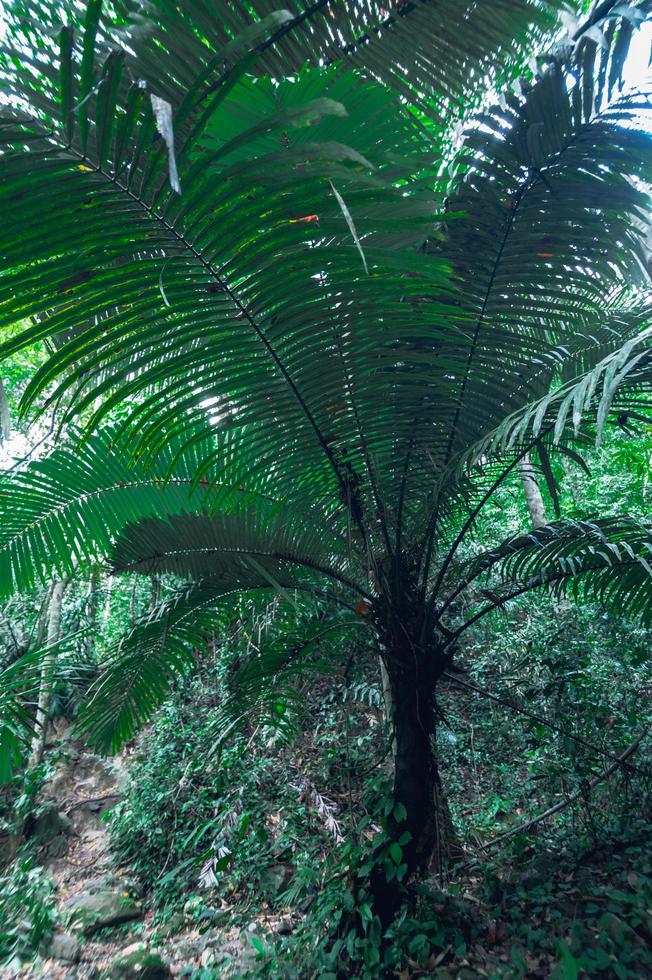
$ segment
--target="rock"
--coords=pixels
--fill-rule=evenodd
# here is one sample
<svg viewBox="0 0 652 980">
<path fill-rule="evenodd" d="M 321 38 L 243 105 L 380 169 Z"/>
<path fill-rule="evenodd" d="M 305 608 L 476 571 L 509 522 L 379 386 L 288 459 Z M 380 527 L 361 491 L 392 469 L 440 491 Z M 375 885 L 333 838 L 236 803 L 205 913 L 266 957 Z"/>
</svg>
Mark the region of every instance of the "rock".
<svg viewBox="0 0 652 980">
<path fill-rule="evenodd" d="M 277 926 L 276 930 L 279 935 L 288 935 L 292 933 L 294 928 L 292 920 L 289 916 L 286 916 L 281 919 Z"/>
<path fill-rule="evenodd" d="M 277 863 L 269 866 L 265 869 L 262 882 L 262 887 L 265 897 L 273 901 L 283 892 L 287 889 L 292 877 L 292 870 L 288 865 L 281 863 Z"/>
<path fill-rule="evenodd" d="M 183 907 L 183 911 L 186 916 L 192 918 L 196 918 L 204 907 L 205 905 L 204 899 L 198 895 L 192 895 L 185 903 Z"/>
<path fill-rule="evenodd" d="M 76 963 L 79 961 L 81 950 L 79 939 L 75 936 L 65 933 L 55 933 L 52 937 L 48 949 L 48 957 L 68 963 Z"/>
<path fill-rule="evenodd" d="M 37 846 L 46 850 L 54 856 L 60 856 L 68 848 L 66 839 L 73 831 L 73 825 L 69 818 L 63 813 L 59 812 L 55 804 L 46 804 L 39 813 L 28 822 L 26 829 L 26 836 L 33 838 Z"/>
<path fill-rule="evenodd" d="M 120 958 L 128 957 L 135 953 L 142 954 L 147 951 L 146 945 L 141 941 L 136 941 L 123 949 L 119 954 Z"/>
<path fill-rule="evenodd" d="M 49 858 L 57 858 L 62 857 L 67 853 L 68 847 L 68 842 L 66 836 L 60 835 L 51 840 L 47 846 L 47 853 Z"/>
<path fill-rule="evenodd" d="M 174 912 L 170 918 L 157 929 L 157 934 L 162 937 L 169 937 L 174 935 L 184 929 L 186 920 L 183 914 L 179 912 Z"/>
<path fill-rule="evenodd" d="M 267 958 L 267 954 L 261 954 L 257 948 L 251 943 L 251 933 L 248 941 L 245 939 L 243 945 L 233 958 L 229 964 L 229 971 L 228 976 L 238 980 L 245 980 L 248 978 L 261 975 L 262 973 L 261 965 Z"/>
<path fill-rule="evenodd" d="M 108 975 L 111 980 L 166 980 L 171 976 L 169 967 L 158 954 L 151 952 L 143 944 L 133 944 L 120 953 L 110 967 Z"/>
<path fill-rule="evenodd" d="M 215 949 L 211 947 L 207 947 L 202 953 L 200 959 L 200 963 L 203 968 L 207 969 L 215 965 L 217 961 L 217 953 Z"/>
<path fill-rule="evenodd" d="M 111 872 L 100 875 L 86 883 L 84 890 L 90 894 L 97 894 L 105 892 L 124 891 L 128 891 L 123 886 L 123 881 L 115 874 Z"/>
<path fill-rule="evenodd" d="M 87 891 L 74 896 L 67 900 L 64 905 L 69 925 L 73 928 L 82 932 L 85 936 L 89 936 L 100 929 L 117 925 L 142 917 L 142 911 L 133 899 L 118 891 L 93 892 Z"/>
<path fill-rule="evenodd" d="M 219 918 L 219 910 L 206 903 L 206 900 L 200 896 L 193 895 L 184 903 L 183 910 L 185 919 L 197 925 L 203 924 L 205 926 Z"/>
<path fill-rule="evenodd" d="M 185 961 L 190 961 L 200 957 L 204 949 L 205 944 L 199 939 L 192 936 L 187 938 L 176 938 L 174 944 L 174 952 L 176 957 Z"/>
</svg>

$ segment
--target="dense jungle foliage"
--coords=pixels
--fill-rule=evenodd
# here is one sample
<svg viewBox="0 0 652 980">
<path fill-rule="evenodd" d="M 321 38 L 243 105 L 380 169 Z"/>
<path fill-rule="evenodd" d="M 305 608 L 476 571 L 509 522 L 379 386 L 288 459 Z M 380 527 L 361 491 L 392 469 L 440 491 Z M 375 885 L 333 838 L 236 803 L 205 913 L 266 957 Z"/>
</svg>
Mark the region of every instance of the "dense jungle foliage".
<svg viewBox="0 0 652 980">
<path fill-rule="evenodd" d="M 0 693 L 0 972 L 59 978 L 368 977 L 652 977 L 651 640 L 652 626 L 650 219 L 652 79 L 630 73 L 652 36 L 651 0 L 445 0 L 266 3 L 11 0 L 5 5 L 0 53 Z"/>
</svg>

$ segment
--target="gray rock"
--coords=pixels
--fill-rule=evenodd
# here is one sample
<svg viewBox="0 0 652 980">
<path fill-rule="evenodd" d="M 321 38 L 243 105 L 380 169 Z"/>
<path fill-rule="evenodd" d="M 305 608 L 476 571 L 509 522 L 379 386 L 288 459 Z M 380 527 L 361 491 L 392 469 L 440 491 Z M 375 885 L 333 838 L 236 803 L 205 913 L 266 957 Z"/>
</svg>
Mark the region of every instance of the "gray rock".
<svg viewBox="0 0 652 980">
<path fill-rule="evenodd" d="M 204 969 L 208 969 L 217 965 L 218 959 L 218 951 L 212 947 L 207 947 L 202 953 L 200 959 L 200 964 Z"/>
<path fill-rule="evenodd" d="M 121 883 L 119 878 L 114 874 L 110 872 L 99 876 L 86 883 L 85 892 L 92 894 L 96 894 L 109 891 L 114 891 L 119 890 Z"/>
<path fill-rule="evenodd" d="M 173 945 L 175 954 L 180 960 L 188 962 L 200 957 L 206 945 L 202 939 L 194 938 L 186 938 L 176 937 Z"/>
<path fill-rule="evenodd" d="M 55 933 L 52 937 L 48 950 L 48 957 L 70 963 L 76 963 L 79 961 L 81 950 L 79 939 L 75 936 L 65 933 Z"/>
<path fill-rule="evenodd" d="M 266 898 L 273 900 L 286 890 L 292 878 L 292 870 L 288 865 L 281 863 L 277 863 L 269 866 L 265 869 L 262 882 L 262 887 Z"/>
<path fill-rule="evenodd" d="M 60 835 L 53 838 L 47 845 L 47 854 L 49 858 L 58 858 L 62 857 L 67 853 L 68 847 L 68 841 L 66 837 L 62 835 Z"/>
<path fill-rule="evenodd" d="M 168 966 L 159 955 L 150 951 L 144 946 L 134 950 L 130 947 L 129 951 L 118 956 L 111 965 L 108 975 L 112 980 L 167 980 L 170 976 L 170 971 Z"/>
<path fill-rule="evenodd" d="M 175 912 L 165 923 L 158 927 L 157 934 L 162 937 L 170 937 L 180 932 L 184 929 L 186 921 L 184 915 L 179 912 Z"/>
<path fill-rule="evenodd" d="M 286 916 L 281 919 L 277 926 L 276 930 L 279 935 L 288 935 L 292 933 L 294 928 L 292 920 L 289 916 Z"/>
<path fill-rule="evenodd" d="M 88 936 L 103 928 L 114 926 L 142 917 L 142 911 L 134 900 L 117 891 L 95 892 L 88 891 L 78 894 L 69 899 L 64 903 L 64 907 L 70 927 Z"/>
<path fill-rule="evenodd" d="M 36 815 L 28 828 L 29 836 L 34 838 L 39 846 L 47 845 L 57 837 L 65 837 L 73 833 L 73 824 L 65 814 L 58 811 L 55 804 L 48 804 Z"/>
<path fill-rule="evenodd" d="M 196 918 L 205 907 L 205 901 L 203 897 L 198 895 L 191 895 L 184 904 L 183 911 L 185 915 L 191 918 Z"/>
</svg>

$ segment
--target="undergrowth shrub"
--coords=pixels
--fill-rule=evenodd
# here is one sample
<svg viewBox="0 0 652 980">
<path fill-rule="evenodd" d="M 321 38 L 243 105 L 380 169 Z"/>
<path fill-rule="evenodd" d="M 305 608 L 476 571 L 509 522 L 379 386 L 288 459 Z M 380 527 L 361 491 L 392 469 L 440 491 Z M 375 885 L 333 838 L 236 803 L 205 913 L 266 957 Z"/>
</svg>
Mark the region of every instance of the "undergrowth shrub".
<svg viewBox="0 0 652 980">
<path fill-rule="evenodd" d="M 0 875 L 0 964 L 19 966 L 21 958 L 36 952 L 43 941 L 52 933 L 56 919 L 56 913 L 53 895 L 53 885 L 42 869 L 36 865 L 28 848 L 23 848 L 12 863 L 3 869 Z"/>
<path fill-rule="evenodd" d="M 111 813 L 112 846 L 119 860 L 130 865 L 151 892 L 154 902 L 167 913 L 187 899 L 190 892 L 201 892 L 208 907 L 228 901 L 233 908 L 297 906 L 319 891 L 324 858 L 342 848 L 345 839 L 359 840 L 357 826 L 362 819 L 370 820 L 388 788 L 385 768 L 388 740 L 377 696 L 369 696 L 370 682 L 357 675 L 355 690 L 334 690 L 313 676 L 290 708 L 282 702 L 274 705 L 275 718 L 243 723 L 222 742 L 215 720 L 226 696 L 234 656 L 227 655 L 203 665 L 200 675 L 185 681 L 137 744 L 129 766 L 130 777 L 124 799 Z"/>
</svg>

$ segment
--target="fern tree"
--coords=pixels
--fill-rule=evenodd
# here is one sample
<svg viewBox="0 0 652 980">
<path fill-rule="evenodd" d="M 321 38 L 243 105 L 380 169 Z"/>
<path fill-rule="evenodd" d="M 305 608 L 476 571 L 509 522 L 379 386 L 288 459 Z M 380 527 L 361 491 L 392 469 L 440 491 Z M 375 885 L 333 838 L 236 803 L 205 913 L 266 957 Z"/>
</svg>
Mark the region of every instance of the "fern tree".
<svg viewBox="0 0 652 980">
<path fill-rule="evenodd" d="M 269 14 L 268 4 L 117 4 L 105 13 L 95 0 L 82 12 L 27 0 L 13 8 L 0 133 L 2 184 L 0 308 L 4 322 L 29 322 L 0 349 L 2 355 L 45 341 L 50 354 L 25 391 L 23 412 L 53 412 L 60 425 L 82 425 L 80 440 L 13 475 L 2 499 L 2 586 L 9 593 L 52 573 L 69 574 L 103 553 L 117 572 L 171 573 L 196 582 L 131 635 L 102 678 L 87 724 L 109 746 L 124 737 L 160 699 L 200 642 L 205 618 L 235 594 L 269 589 L 291 602 L 293 594 L 317 595 L 350 611 L 371 634 L 391 683 L 396 744 L 393 816 L 389 824 L 411 872 L 428 864 L 441 834 L 434 741 L 436 684 L 455 659 L 458 638 L 467 627 L 460 600 L 490 575 L 497 576 L 474 620 L 535 586 L 581 589 L 649 616 L 651 528 L 632 520 L 553 523 L 472 560 L 460 557 L 480 510 L 527 455 L 541 466 L 554 497 L 550 458 L 614 419 L 644 419 L 650 382 L 646 249 L 650 140 L 635 122 L 646 98 L 622 91 L 622 69 L 632 34 L 651 4 L 601 2 L 572 16 L 553 0 L 432 1 L 396 5 L 320 1 Z M 110 417 L 115 428 L 88 437 Z M 380 909 L 393 900 L 379 889 Z"/>
</svg>

